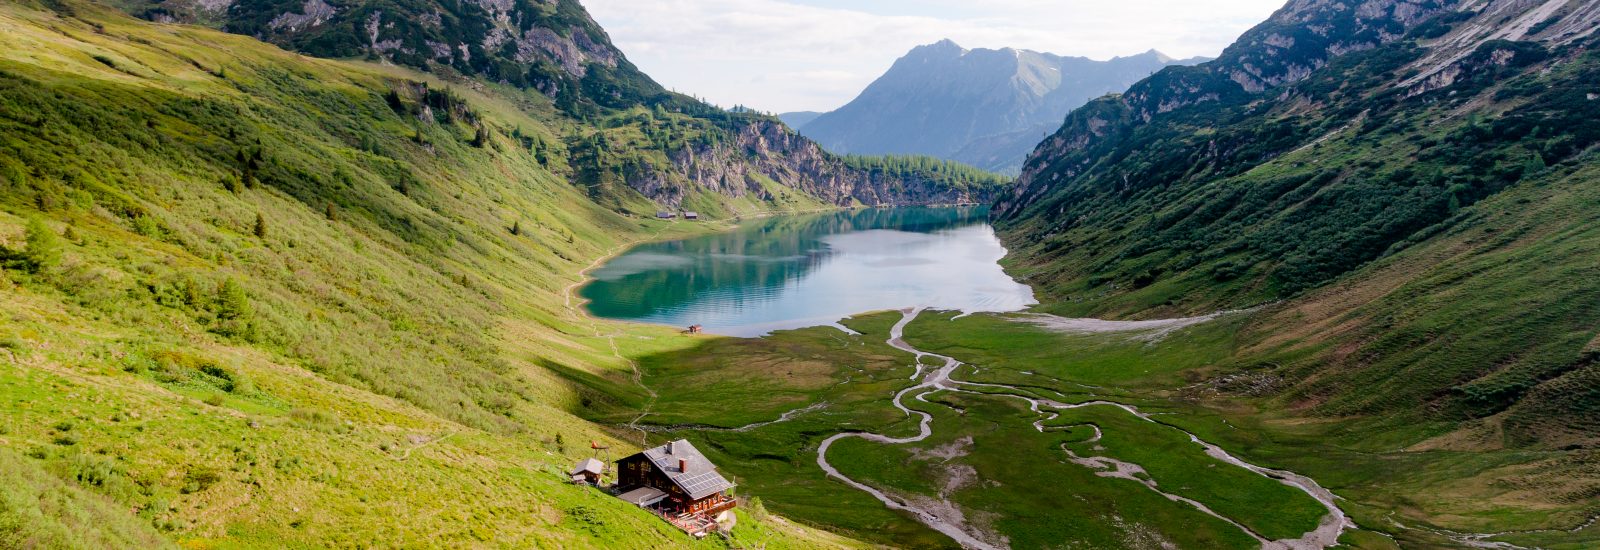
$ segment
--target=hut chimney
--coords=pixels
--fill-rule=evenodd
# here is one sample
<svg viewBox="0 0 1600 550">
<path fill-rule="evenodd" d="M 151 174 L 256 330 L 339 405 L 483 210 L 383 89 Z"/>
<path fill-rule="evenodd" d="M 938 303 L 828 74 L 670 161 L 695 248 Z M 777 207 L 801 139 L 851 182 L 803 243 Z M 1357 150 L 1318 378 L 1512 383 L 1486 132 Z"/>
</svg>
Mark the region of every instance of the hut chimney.
<svg viewBox="0 0 1600 550">
<path fill-rule="evenodd" d="M 678 462 L 679 462 L 679 470 L 682 474 L 687 472 L 687 458 L 680 458 Z"/>
<path fill-rule="evenodd" d="M 669 441 L 666 445 L 666 454 L 672 454 L 674 446 L 672 441 Z"/>
</svg>

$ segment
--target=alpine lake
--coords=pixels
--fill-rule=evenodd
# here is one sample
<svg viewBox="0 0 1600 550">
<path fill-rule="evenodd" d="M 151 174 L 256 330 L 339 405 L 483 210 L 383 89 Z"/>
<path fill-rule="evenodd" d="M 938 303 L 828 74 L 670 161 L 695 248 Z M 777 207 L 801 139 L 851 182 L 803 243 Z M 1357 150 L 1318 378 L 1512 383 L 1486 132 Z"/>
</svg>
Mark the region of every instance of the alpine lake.
<svg viewBox="0 0 1600 550">
<path fill-rule="evenodd" d="M 1008 276 L 997 262 L 1007 254 L 988 222 L 986 207 L 948 207 L 944 208 L 875 208 L 759 219 L 742 224 L 732 231 L 679 240 L 642 244 L 614 258 L 591 273 L 594 280 L 579 291 L 592 315 L 603 318 L 685 327 L 700 325 L 708 333 L 745 337 L 759 336 L 778 330 L 835 324 L 841 319 L 863 312 L 919 307 L 970 313 L 1016 311 L 1035 303 L 1031 289 Z"/>
</svg>

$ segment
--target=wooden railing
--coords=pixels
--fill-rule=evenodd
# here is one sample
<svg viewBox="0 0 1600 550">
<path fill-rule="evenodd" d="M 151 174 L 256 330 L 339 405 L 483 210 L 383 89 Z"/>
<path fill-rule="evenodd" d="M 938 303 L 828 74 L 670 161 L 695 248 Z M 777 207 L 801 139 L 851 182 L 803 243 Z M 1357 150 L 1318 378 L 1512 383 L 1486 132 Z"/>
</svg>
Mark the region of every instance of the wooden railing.
<svg viewBox="0 0 1600 550">
<path fill-rule="evenodd" d="M 725 497 L 696 512 L 670 513 L 656 512 L 665 520 L 691 534 L 702 535 L 718 530 L 719 526 L 714 518 L 722 512 L 736 507 L 737 503 L 735 499 Z"/>
<path fill-rule="evenodd" d="M 713 516 L 727 510 L 735 508 L 737 504 L 736 499 L 728 498 L 713 504 L 700 513 L 704 514 L 708 516 Z"/>
</svg>

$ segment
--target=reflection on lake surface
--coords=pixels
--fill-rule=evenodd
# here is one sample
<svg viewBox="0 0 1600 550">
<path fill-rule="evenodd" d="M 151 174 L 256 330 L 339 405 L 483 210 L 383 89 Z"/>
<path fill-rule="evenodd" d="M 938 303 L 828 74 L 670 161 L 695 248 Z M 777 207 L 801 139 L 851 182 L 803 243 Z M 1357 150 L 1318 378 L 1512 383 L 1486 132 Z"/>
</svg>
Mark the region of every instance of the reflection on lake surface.
<svg viewBox="0 0 1600 550">
<path fill-rule="evenodd" d="M 708 332 L 738 336 L 756 336 L 775 330 L 830 324 L 856 313 L 916 306 L 971 312 L 1012 311 L 1034 304 L 1031 289 L 1010 279 L 997 263 L 1006 254 L 981 208 L 903 208 L 854 210 L 826 214 L 772 218 L 747 223 L 732 232 L 638 246 L 591 273 L 596 279 L 581 290 L 591 313 L 599 317 L 680 326 L 703 325 Z"/>
</svg>

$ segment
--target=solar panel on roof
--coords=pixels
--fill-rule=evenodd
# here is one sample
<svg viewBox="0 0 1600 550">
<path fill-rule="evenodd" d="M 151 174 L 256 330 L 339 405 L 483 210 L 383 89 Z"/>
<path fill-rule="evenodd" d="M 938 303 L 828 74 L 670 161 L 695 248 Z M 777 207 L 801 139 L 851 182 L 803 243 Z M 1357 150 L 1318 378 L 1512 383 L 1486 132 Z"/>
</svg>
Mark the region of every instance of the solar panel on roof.
<svg viewBox="0 0 1600 550">
<path fill-rule="evenodd" d="M 645 450 L 642 454 L 658 469 L 688 494 L 691 499 L 698 499 L 734 487 L 734 484 L 716 472 L 714 465 L 689 442 L 680 439 L 661 446 Z M 685 471 L 679 471 L 680 460 L 684 460 Z"/>
<path fill-rule="evenodd" d="M 692 498 L 697 499 L 731 488 L 733 484 L 714 471 L 689 476 L 675 480 Z"/>
</svg>

